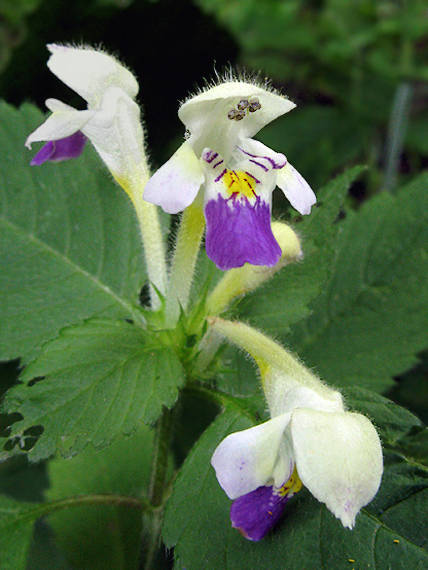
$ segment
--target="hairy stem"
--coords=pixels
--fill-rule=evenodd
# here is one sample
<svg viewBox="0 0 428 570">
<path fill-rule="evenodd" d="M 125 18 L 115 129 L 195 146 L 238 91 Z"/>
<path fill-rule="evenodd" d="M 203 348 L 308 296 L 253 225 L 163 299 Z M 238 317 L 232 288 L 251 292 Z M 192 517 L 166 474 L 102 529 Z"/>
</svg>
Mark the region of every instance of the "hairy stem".
<svg viewBox="0 0 428 570">
<path fill-rule="evenodd" d="M 133 200 L 138 220 L 143 244 L 148 276 L 151 285 L 150 290 L 151 305 L 154 310 L 160 308 L 160 301 L 156 288 L 162 295 L 166 295 L 167 279 L 166 261 L 164 243 L 158 213 L 157 206 L 147 202 L 141 197 Z"/>
<path fill-rule="evenodd" d="M 185 310 L 188 304 L 191 285 L 193 279 L 195 266 L 205 226 L 205 222 L 202 207 L 198 201 L 196 201 L 184 211 L 177 237 L 167 297 L 166 306 L 167 324 L 174 325 L 178 319 L 180 306 Z"/>
</svg>

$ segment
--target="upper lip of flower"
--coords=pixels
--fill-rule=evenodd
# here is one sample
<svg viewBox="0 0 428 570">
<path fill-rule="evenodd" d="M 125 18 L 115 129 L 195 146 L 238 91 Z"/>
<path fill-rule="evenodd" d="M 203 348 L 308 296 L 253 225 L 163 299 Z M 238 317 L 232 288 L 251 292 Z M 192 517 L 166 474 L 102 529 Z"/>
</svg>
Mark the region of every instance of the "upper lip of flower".
<svg viewBox="0 0 428 570">
<path fill-rule="evenodd" d="M 51 53 L 48 63 L 49 69 L 61 80 L 87 101 L 87 109 L 78 110 L 55 99 L 47 99 L 46 104 L 53 114 L 27 138 L 26 146 L 30 148 L 32 143 L 38 141 L 61 141 L 81 132 L 90 140 L 113 175 L 133 200 L 141 195 L 141 188 L 147 179 L 148 171 L 144 153 L 143 134 L 140 122 L 140 110 L 134 99 L 138 91 L 138 84 L 132 73 L 111 56 L 101 51 L 85 47 L 74 47 L 51 44 L 47 46 Z M 60 159 L 74 158 L 76 153 L 66 153 L 67 147 L 63 144 L 64 152 Z M 43 153 L 43 160 L 49 160 L 48 153 Z"/>
<path fill-rule="evenodd" d="M 227 81 L 200 93 L 184 102 L 179 109 L 179 117 L 191 135 L 188 141 L 192 146 L 196 154 L 200 155 L 205 147 L 213 148 L 222 155 L 227 162 L 230 155 L 242 139 L 252 137 L 267 124 L 294 108 L 295 104 L 285 97 L 272 90 L 268 90 L 257 85 L 240 81 Z M 236 108 L 240 101 L 255 98 L 260 102 L 260 107 L 256 112 L 247 114 L 244 119 L 238 122 L 230 119 L 228 115 L 231 109 Z"/>
<path fill-rule="evenodd" d="M 47 46 L 51 54 L 47 64 L 52 73 L 57 76 L 60 80 L 86 100 L 89 107 L 97 107 L 106 89 L 111 86 L 118 86 L 133 99 L 138 95 L 139 86 L 133 74 L 112 56 L 99 50 L 84 46 L 78 47 L 56 44 L 48 44 Z"/>
</svg>

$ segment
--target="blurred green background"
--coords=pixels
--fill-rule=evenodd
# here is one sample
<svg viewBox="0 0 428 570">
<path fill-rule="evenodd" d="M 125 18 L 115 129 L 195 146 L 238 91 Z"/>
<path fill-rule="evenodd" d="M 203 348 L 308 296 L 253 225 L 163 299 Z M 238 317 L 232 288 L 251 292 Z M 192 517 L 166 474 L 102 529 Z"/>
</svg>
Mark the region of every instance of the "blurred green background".
<svg viewBox="0 0 428 570">
<path fill-rule="evenodd" d="M 85 103 L 50 73 L 46 66 L 48 55 L 45 45 L 50 42 L 85 43 L 100 46 L 117 55 L 136 73 L 141 87 L 139 98 L 144 110 L 148 146 L 153 167 L 159 166 L 178 146 L 183 135 L 183 128 L 177 116 L 178 102 L 203 83 L 230 67 L 270 78 L 273 84 L 297 103 L 297 108 L 286 117 L 267 127 L 258 137 L 274 149 L 284 153 L 316 190 L 333 176 L 352 164 L 361 163 L 369 165 L 365 174 L 351 189 L 346 207 L 355 208 L 377 191 L 391 191 L 428 165 L 428 109 L 423 107 L 428 94 L 428 6 L 420 0 L 77 0 L 70 2 L 59 0 L 3 0 L 0 4 L 0 95 L 10 103 L 33 102 L 43 108 L 46 97 L 55 97 L 82 108 Z M 390 397 L 427 419 L 428 384 L 426 364 L 402 377 Z M 279 193 L 274 193 L 274 214 L 283 216 L 289 206 Z M 6 385 L 12 381 L 12 365 L 1 370 Z"/>
</svg>

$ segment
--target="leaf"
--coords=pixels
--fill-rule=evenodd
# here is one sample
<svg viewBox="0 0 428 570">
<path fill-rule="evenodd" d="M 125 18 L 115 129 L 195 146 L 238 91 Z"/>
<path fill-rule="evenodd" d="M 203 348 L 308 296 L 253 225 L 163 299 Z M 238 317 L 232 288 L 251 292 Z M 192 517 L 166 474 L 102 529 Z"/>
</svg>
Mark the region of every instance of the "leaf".
<svg viewBox="0 0 428 570">
<path fill-rule="evenodd" d="M 427 290 L 421 286 L 427 277 L 428 261 L 426 246 L 428 238 L 428 195 L 426 191 L 428 180 L 426 173 L 401 190 L 395 198 L 384 192 L 366 203 L 357 214 L 349 214 L 343 225 L 333 274 L 322 295 L 315 304 L 313 314 L 305 321 L 296 325 L 287 341 L 309 366 L 315 366 L 322 377 L 339 386 L 356 384 L 378 391 L 384 390 L 392 384 L 392 377 L 405 371 L 418 362 L 416 354 L 428 345 L 426 314 L 428 298 Z"/>
<path fill-rule="evenodd" d="M 238 410 L 230 409 L 219 416 L 204 433 L 186 459 L 175 483 L 173 493 L 167 504 L 163 527 L 163 537 L 168 548 L 178 545 L 175 555 L 182 559 L 181 546 L 190 543 L 194 545 L 199 545 L 199 555 L 194 557 L 189 567 L 200 567 L 202 559 L 206 568 L 212 568 L 212 560 L 216 557 L 215 551 L 224 534 L 224 530 L 228 525 L 228 500 L 216 482 L 210 462 L 211 455 L 220 441 L 229 433 L 250 427 L 254 424 Z M 189 564 L 189 560 L 185 556 L 184 565 Z M 221 550 L 219 554 L 221 559 Z"/>
<path fill-rule="evenodd" d="M 383 445 L 387 444 L 391 446 L 395 446 L 399 440 L 409 434 L 413 428 L 421 426 L 421 421 L 407 409 L 396 404 L 390 400 L 371 391 L 360 387 L 350 387 L 342 391 L 345 396 L 345 400 L 353 411 L 359 412 L 369 417 L 374 424 L 379 427 Z"/>
<path fill-rule="evenodd" d="M 428 428 L 425 427 L 419 431 L 406 437 L 400 442 L 400 446 L 404 448 L 407 454 L 413 458 L 423 464 L 428 468 Z"/>
<path fill-rule="evenodd" d="M 0 308 L 0 361 L 22 356 L 28 361 L 34 357 L 42 343 L 56 336 L 61 328 L 92 316 L 131 317 L 135 311 L 139 291 L 146 277 L 142 262 L 142 254 L 135 216 L 130 203 L 124 192 L 113 183 L 89 144 L 80 158 L 59 164 L 45 164 L 39 167 L 30 167 L 31 153 L 23 147 L 25 138 L 44 118 L 34 106 L 24 105 L 19 111 L 3 103 L 0 106 L 0 266 L 0 290 L 2 297 Z"/>
<path fill-rule="evenodd" d="M 27 381 L 44 376 L 44 380 L 15 386 L 6 394 L 3 406 L 6 412 L 17 412 L 24 418 L 11 425 L 8 447 L 18 441 L 22 447 L 27 438 L 35 438 L 35 427 L 44 431 L 28 454 L 30 459 L 34 461 L 47 457 L 59 450 L 65 456 L 81 451 L 89 441 L 95 446 L 105 445 L 122 433 L 131 433 L 141 422 L 150 423 L 155 421 L 164 406 L 171 407 L 178 397 L 178 388 L 184 383 L 184 374 L 180 361 L 171 348 L 155 345 L 150 335 L 138 327 L 123 321 L 96 319 L 62 330 L 58 338 L 45 345 L 39 357 L 25 369 L 21 379 Z"/>
<path fill-rule="evenodd" d="M 303 243 L 304 262 L 292 264 L 286 267 L 264 286 L 244 298 L 241 302 L 238 313 L 269 333 L 284 334 L 292 324 L 309 314 L 308 305 L 321 291 L 330 274 L 330 267 L 335 251 L 335 238 L 340 226 L 335 223 L 346 194 L 349 187 L 361 172 L 363 167 L 354 167 L 333 180 L 318 193 L 318 207 L 296 227 Z"/>
<path fill-rule="evenodd" d="M 27 554 L 29 549 L 33 531 L 33 521 L 41 515 L 40 510 L 37 504 L 20 502 L 0 494 L 0 566 L 2 570 L 24 570 L 26 567 Z"/>
<path fill-rule="evenodd" d="M 55 533 L 57 543 L 65 554 L 71 567 L 76 568 L 135 570 L 138 566 L 142 525 L 141 512 L 137 509 L 108 505 L 90 505 L 61 511 L 50 515 L 48 521 Z M 122 437 L 107 448 L 99 451 L 89 447 L 71 460 L 57 459 L 49 462 L 49 471 L 51 486 L 46 497 L 51 501 L 87 494 L 114 494 L 139 498 L 147 493 L 149 481 L 152 447 L 152 432 L 147 426 L 141 426 L 135 434 L 129 437 Z"/>
<path fill-rule="evenodd" d="M 0 566 L 2 570 L 24 570 L 27 566 L 27 558 L 33 533 L 33 523 L 41 517 L 46 516 L 53 527 L 58 541 L 72 562 L 72 567 L 132 569 L 136 567 L 139 554 L 140 542 L 142 501 L 137 500 L 143 496 L 148 485 L 152 442 L 152 432 L 147 426 L 140 426 L 139 430 L 130 437 L 120 439 L 107 449 L 97 453 L 92 447 L 71 460 L 54 460 L 49 463 L 51 487 L 47 493 L 50 503 L 24 503 L 0 494 Z M 36 531 L 35 539 L 41 539 L 50 552 L 42 552 L 37 544 L 33 544 L 29 567 L 43 567 L 41 560 L 48 560 L 50 565 L 54 562 L 58 568 L 68 567 L 61 564 L 61 553 L 56 549 L 51 536 L 44 536 L 49 529 L 45 529 L 42 536 Z"/>
<path fill-rule="evenodd" d="M 410 464 L 402 457 L 393 456 L 402 471 L 397 474 L 397 464 L 387 462 L 382 486 L 375 501 L 358 515 L 356 526 L 352 532 L 347 529 L 304 489 L 290 501 L 283 519 L 274 531 L 258 543 L 247 541 L 235 530 L 231 528 L 229 517 L 230 502 L 217 483 L 210 459 L 215 448 L 228 433 L 248 427 L 253 424 L 237 410 L 226 409 L 207 430 L 192 450 L 179 473 L 166 509 L 163 534 L 167 547 L 175 547 L 176 568 L 199 568 L 203 566 L 212 570 L 245 570 L 249 568 L 260 568 L 296 570 L 303 568 L 331 569 L 356 568 L 425 568 L 428 561 L 427 553 L 421 548 L 423 539 L 423 517 L 411 526 L 412 510 L 415 503 L 420 514 L 425 491 L 420 490 L 427 486 L 426 472 Z"/>
</svg>

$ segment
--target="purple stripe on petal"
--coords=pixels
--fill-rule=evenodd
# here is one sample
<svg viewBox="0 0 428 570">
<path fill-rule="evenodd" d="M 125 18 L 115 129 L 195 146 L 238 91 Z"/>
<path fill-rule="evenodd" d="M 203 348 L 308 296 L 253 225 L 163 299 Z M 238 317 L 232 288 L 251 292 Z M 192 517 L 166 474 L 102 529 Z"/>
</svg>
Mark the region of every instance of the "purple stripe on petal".
<svg viewBox="0 0 428 570">
<path fill-rule="evenodd" d="M 246 171 L 245 170 L 245 174 L 246 174 L 254 180 L 257 184 L 260 183 L 262 182 L 253 175 L 250 172 Z"/>
<path fill-rule="evenodd" d="M 53 141 L 48 141 L 33 158 L 30 164 L 31 166 L 40 165 L 48 161 L 53 162 L 58 162 L 79 157 L 83 151 L 87 139 L 85 135 L 78 130 L 76 133 L 66 138 Z"/>
<path fill-rule="evenodd" d="M 236 499 L 231 505 L 230 516 L 233 527 L 238 529 L 245 538 L 254 541 L 259 541 L 277 524 L 282 515 L 289 497 L 286 495 L 275 493 L 273 487 L 261 486 L 253 491 Z"/>
<path fill-rule="evenodd" d="M 269 169 L 266 166 L 259 162 L 252 159 L 251 159 L 248 161 L 260 167 L 266 172 L 268 172 Z"/>
<path fill-rule="evenodd" d="M 257 155 L 250 153 L 242 148 L 243 147 L 237 147 L 238 149 L 239 150 L 248 156 L 255 158 L 267 160 L 271 165 L 272 169 L 280 169 L 284 167 L 287 163 L 287 160 L 285 156 L 279 153 L 278 154 L 278 155 L 283 157 L 283 161 L 279 163 L 275 162 L 270 156 Z M 261 164 L 255 161 L 250 159 L 250 162 L 252 162 L 263 168 L 267 171 L 269 169 L 267 168 Z"/>
<path fill-rule="evenodd" d="M 215 178 L 214 182 L 218 182 L 227 172 L 227 169 L 224 169 L 220 174 L 220 175 Z"/>
<path fill-rule="evenodd" d="M 205 214 L 207 226 L 206 241 L 206 248 L 207 254 L 221 270 L 226 270 L 236 267 L 240 267 L 247 262 L 254 265 L 261 265 L 272 266 L 277 263 L 281 255 L 281 250 L 272 233 L 270 222 L 270 206 L 258 197 L 253 205 L 245 198 L 240 200 L 224 199 L 219 193 L 217 199 L 208 201 L 205 207 Z"/>
</svg>

